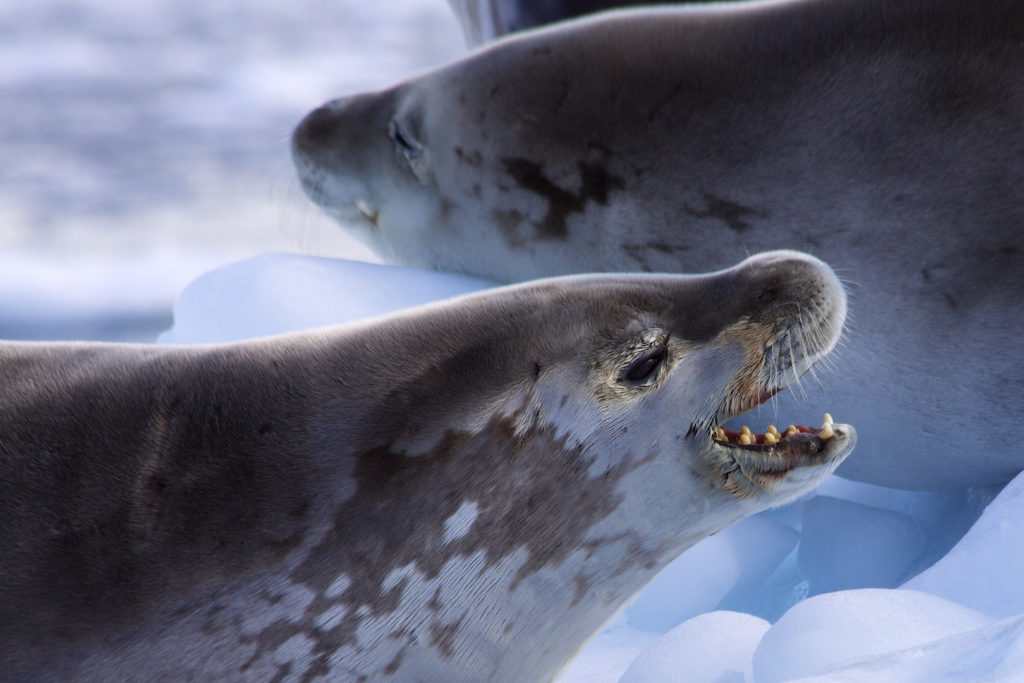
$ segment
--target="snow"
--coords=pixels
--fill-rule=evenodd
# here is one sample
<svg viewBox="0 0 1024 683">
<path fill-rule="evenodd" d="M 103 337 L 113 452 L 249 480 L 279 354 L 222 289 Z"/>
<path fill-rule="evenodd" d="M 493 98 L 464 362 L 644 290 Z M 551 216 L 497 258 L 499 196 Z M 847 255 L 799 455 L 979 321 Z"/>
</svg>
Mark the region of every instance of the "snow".
<svg viewBox="0 0 1024 683">
<path fill-rule="evenodd" d="M 991 619 L 975 611 L 929 594 L 906 590 L 876 589 L 857 589 L 814 596 L 794 606 L 765 633 L 753 655 L 754 680 L 766 683 L 776 683 L 823 672 L 838 664 L 921 645 L 952 635 L 987 625 Z"/>
<path fill-rule="evenodd" d="M 695 545 L 664 570 L 613 623 L 595 637 L 565 669 L 558 683 L 657 681 L 771 682 L 788 680 L 829 681 L 1024 681 L 1024 546 L 1024 474 L 1005 486 L 940 492 L 900 491 L 830 477 L 817 492 L 788 506 L 748 518 Z M 352 321 L 485 288 L 491 284 L 465 276 L 310 256 L 266 254 L 209 272 L 186 287 L 175 307 L 175 326 L 162 337 L 175 343 L 201 343 L 242 338 Z"/>
<path fill-rule="evenodd" d="M 1003 618 L 1024 613 L 1024 513 L 1024 476 L 1017 476 L 985 510 L 979 520 L 953 549 L 934 565 L 906 583 L 905 588 L 924 591 L 953 600 L 996 618 Z"/>
<path fill-rule="evenodd" d="M 725 683 L 752 680 L 752 655 L 770 626 L 768 621 L 747 614 L 727 611 L 715 611 L 697 616 L 674 628 L 637 656 L 620 680 L 624 683 L 647 683 L 653 681 L 664 683 Z"/>
<path fill-rule="evenodd" d="M 836 668 L 823 675 L 797 679 L 806 683 L 875 683 L 882 681 L 897 683 L 970 683 L 989 682 L 1020 683 L 1024 676 L 1024 616 L 1018 616 L 991 625 L 926 644 L 863 660 L 844 667 Z"/>
</svg>

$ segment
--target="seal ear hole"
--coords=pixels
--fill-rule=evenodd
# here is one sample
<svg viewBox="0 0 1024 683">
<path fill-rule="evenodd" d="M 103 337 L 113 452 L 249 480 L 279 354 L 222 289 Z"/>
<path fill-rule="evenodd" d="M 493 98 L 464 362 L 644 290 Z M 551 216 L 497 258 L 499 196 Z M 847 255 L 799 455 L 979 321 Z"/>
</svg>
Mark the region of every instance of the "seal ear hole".
<svg viewBox="0 0 1024 683">
<path fill-rule="evenodd" d="M 630 362 L 622 372 L 621 378 L 624 382 L 635 385 L 647 384 L 656 377 L 659 370 L 667 358 L 668 353 L 667 348 L 663 343 L 648 350 Z"/>
</svg>

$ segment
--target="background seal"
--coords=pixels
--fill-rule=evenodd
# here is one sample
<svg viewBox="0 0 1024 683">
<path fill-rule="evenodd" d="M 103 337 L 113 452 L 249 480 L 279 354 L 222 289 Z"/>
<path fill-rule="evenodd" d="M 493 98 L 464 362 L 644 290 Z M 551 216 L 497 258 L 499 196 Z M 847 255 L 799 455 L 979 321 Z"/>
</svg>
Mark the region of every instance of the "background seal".
<svg viewBox="0 0 1024 683">
<path fill-rule="evenodd" d="M 505 38 L 453 64 L 381 91 L 332 102 L 311 113 L 293 135 L 294 160 L 307 195 L 390 261 L 511 281 L 567 272 L 615 271 L 698 272 L 730 264 L 737 253 L 785 246 L 825 257 L 852 286 L 852 325 L 828 402 L 862 429 L 859 457 L 846 463 L 840 474 L 879 485 L 927 489 L 1003 483 L 1024 467 L 1024 450 L 981 446 L 976 434 L 988 424 L 1009 444 L 1024 440 L 1024 411 L 1017 409 L 1024 383 L 1024 55 L 1024 4 L 1016 0 L 792 0 L 611 12 Z M 813 404 L 823 398 L 819 389 L 808 387 Z M 784 405 L 784 414 L 800 414 L 800 405 Z"/>
</svg>

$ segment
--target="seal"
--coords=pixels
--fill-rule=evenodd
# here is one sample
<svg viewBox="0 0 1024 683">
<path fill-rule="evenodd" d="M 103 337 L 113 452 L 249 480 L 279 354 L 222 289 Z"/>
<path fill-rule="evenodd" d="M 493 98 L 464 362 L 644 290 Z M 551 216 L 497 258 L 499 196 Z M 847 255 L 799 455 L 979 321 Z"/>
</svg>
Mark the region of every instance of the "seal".
<svg viewBox="0 0 1024 683">
<path fill-rule="evenodd" d="M 29 343 L 0 344 L 0 667 L 11 680 L 549 680 L 575 651 L 667 562 L 693 543 L 748 515 L 808 491 L 852 451 L 856 432 L 827 418 L 821 428 L 729 433 L 719 423 L 766 400 L 801 374 L 835 345 L 846 311 L 842 287 L 826 264 L 798 253 L 772 252 L 707 276 L 584 276 L 552 279 L 474 294 L 362 323 L 233 344 L 186 347 Z"/>
<path fill-rule="evenodd" d="M 1024 441 L 1024 411 L 1016 409 L 1024 382 L 1024 124 L 1024 4 L 1015 0 L 789 0 L 611 12 L 506 37 L 452 64 L 382 91 L 334 101 L 310 113 L 293 134 L 294 160 L 307 195 L 391 262 L 512 281 L 563 273 L 605 271 L 701 272 L 730 265 L 736 253 L 786 247 L 822 256 L 853 286 L 853 322 L 836 381 L 830 383 L 828 403 L 862 430 L 859 457 L 845 463 L 841 475 L 884 486 L 931 489 L 1005 482 L 1024 467 L 1024 448 L 979 449 L 976 430 L 998 416 L 1000 439 Z M 784 413 L 812 420 L 798 404 L 783 401 Z M 812 405 L 825 397 L 820 388 L 807 386 Z"/>
</svg>

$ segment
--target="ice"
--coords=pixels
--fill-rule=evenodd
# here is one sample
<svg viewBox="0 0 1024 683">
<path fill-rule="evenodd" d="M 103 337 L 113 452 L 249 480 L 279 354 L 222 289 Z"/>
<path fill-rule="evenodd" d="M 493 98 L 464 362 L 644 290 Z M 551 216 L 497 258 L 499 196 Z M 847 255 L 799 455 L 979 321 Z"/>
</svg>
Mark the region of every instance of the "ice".
<svg viewBox="0 0 1024 683">
<path fill-rule="evenodd" d="M 920 523 L 908 515 L 821 495 L 804 502 L 801 541 L 797 562 L 808 582 L 810 595 L 852 588 L 893 586 L 904 577 L 915 559 L 925 549 L 926 539 Z"/>
<path fill-rule="evenodd" d="M 760 585 L 795 547 L 798 537 L 797 532 L 782 524 L 760 517 L 752 517 L 735 524 L 695 545 L 668 566 L 655 578 L 626 611 L 630 625 L 648 631 L 663 632 L 699 614 L 715 609 L 726 596 L 736 591 L 747 592 Z"/>
<path fill-rule="evenodd" d="M 978 521 L 949 553 L 932 567 L 905 584 L 906 588 L 924 591 L 956 601 L 997 618 L 1001 618 L 1024 613 L 1024 492 L 1024 473 L 1011 481 L 1000 494 L 985 510 Z"/>
<path fill-rule="evenodd" d="M 717 611 L 700 615 L 674 628 L 636 658 L 621 678 L 621 683 L 740 683 L 753 681 L 751 658 L 760 640 L 770 626 L 768 621 L 746 614 L 727 611 Z"/>
<path fill-rule="evenodd" d="M 174 327 L 160 337 L 160 342 L 180 344 L 224 342 L 283 333 L 362 319 L 490 287 L 494 284 L 466 276 L 336 259 L 283 254 L 265 254 L 223 267 L 202 276 L 184 290 L 174 307 Z"/>
<path fill-rule="evenodd" d="M 908 491 L 861 483 L 834 476 L 827 479 L 816 491 L 817 495 L 827 496 L 908 515 L 920 524 L 926 535 L 926 547 L 910 567 L 908 576 L 912 576 L 929 567 L 942 557 L 960 540 L 1002 488 L 998 485 L 941 491 Z M 895 583 L 884 587 L 895 587 Z"/>
<path fill-rule="evenodd" d="M 916 591 L 897 589 L 859 589 L 814 596 L 794 606 L 765 633 L 753 656 L 753 671 L 757 683 L 771 683 L 822 673 L 835 666 L 866 657 L 906 649 L 987 625 L 992 620 L 983 614 L 939 597 Z"/>
</svg>

